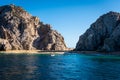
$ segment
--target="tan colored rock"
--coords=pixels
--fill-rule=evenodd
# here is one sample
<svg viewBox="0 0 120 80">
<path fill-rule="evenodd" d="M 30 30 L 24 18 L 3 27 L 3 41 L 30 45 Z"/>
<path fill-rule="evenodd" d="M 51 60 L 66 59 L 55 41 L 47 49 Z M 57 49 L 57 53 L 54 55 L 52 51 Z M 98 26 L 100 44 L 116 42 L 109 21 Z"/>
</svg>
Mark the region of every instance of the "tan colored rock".
<svg viewBox="0 0 120 80">
<path fill-rule="evenodd" d="M 7 41 L 9 40 L 1 39 L 0 40 L 0 50 L 11 50 L 11 46 L 9 42 Z"/>
<path fill-rule="evenodd" d="M 37 39 L 36 39 L 35 43 L 40 43 L 35 45 L 36 47 L 37 45 L 37 49 L 44 50 L 67 50 L 67 48 L 64 42 L 64 38 L 60 35 L 62 34 L 60 34 L 56 31 L 51 29 L 51 26 L 47 24 L 48 25 L 44 25 L 42 24 L 38 30 L 38 33 L 40 37 Z"/>
<path fill-rule="evenodd" d="M 8 48 L 8 44 L 4 43 L 5 47 L 5 50 L 9 49 L 14 50 L 33 50 L 37 49 L 42 50 L 66 50 L 67 48 L 64 42 L 64 40 L 62 36 L 57 32 L 53 30 L 52 30 L 50 25 L 44 24 L 41 22 L 40 22 L 39 18 L 36 17 L 31 15 L 21 8 L 21 7 L 13 5 L 4 5 L 6 6 L 1 6 L 0 9 L 0 39 L 2 39 L 4 42 L 6 39 L 9 44 L 9 46 Z M 2 45 L 2 41 L 1 43 L 0 45 Z"/>
</svg>

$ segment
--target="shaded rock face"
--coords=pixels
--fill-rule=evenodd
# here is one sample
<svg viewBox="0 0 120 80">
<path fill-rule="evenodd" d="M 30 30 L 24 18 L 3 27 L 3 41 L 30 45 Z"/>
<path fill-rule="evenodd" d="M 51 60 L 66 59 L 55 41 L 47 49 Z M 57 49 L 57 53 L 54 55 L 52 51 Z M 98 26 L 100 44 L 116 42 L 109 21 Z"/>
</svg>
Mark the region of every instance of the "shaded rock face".
<svg viewBox="0 0 120 80">
<path fill-rule="evenodd" d="M 12 49 L 10 44 L 9 44 L 8 40 L 2 39 L 0 39 L 0 50 L 8 50 Z"/>
<path fill-rule="evenodd" d="M 50 25 L 44 24 L 41 22 L 40 21 L 38 17 L 32 16 L 20 7 L 19 6 L 11 5 L 0 6 L 0 50 L 32 50 L 36 49 L 45 50 L 66 50 L 67 48 L 64 42 L 64 38 L 57 32 L 51 29 Z"/>
<path fill-rule="evenodd" d="M 50 25 L 41 25 L 41 26 L 38 30 L 38 35 L 41 37 L 39 37 L 34 41 L 34 45 L 37 49 L 44 50 L 67 50 L 67 48 L 64 42 L 64 38 L 60 35 L 62 34 L 60 34 L 56 31 L 51 29 Z"/>
<path fill-rule="evenodd" d="M 75 50 L 80 51 L 120 51 L 120 13 L 114 12 L 110 12 L 106 14 L 105 14 L 98 19 L 97 20 L 96 22 L 92 24 L 90 28 L 82 35 L 81 35 L 77 44 Z"/>
</svg>

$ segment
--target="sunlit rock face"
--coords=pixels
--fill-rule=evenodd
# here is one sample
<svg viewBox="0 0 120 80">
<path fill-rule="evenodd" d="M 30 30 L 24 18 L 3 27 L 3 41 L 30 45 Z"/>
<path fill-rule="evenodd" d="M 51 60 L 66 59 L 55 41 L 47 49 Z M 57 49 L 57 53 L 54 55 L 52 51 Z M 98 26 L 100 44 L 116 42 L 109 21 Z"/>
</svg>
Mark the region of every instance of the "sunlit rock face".
<svg viewBox="0 0 120 80">
<path fill-rule="evenodd" d="M 44 23 L 40 22 L 39 18 L 36 17 L 31 15 L 23 9 L 21 7 L 13 5 L 5 5 L 0 7 L 0 50 L 33 50 L 37 49 L 42 50 L 66 50 L 67 48 L 65 44 L 64 39 L 57 31 L 53 30 L 52 30 L 51 26 L 47 24 L 42 24 Z"/>
<path fill-rule="evenodd" d="M 75 50 L 80 51 L 120 51 L 120 13 L 114 12 L 113 13 L 112 11 L 108 13 L 101 16 L 100 17 L 96 22 L 92 24 L 90 28 L 82 35 L 81 35 L 77 44 Z"/>
</svg>

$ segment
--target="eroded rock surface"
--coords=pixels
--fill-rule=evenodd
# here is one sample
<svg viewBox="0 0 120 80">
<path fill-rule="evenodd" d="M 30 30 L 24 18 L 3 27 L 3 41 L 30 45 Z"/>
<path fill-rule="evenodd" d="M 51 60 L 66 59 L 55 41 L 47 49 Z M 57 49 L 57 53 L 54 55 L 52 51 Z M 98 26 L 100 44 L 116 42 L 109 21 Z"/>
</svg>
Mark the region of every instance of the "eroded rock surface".
<svg viewBox="0 0 120 80">
<path fill-rule="evenodd" d="M 112 11 L 108 13 L 103 15 L 98 19 L 97 20 L 96 22 L 92 24 L 90 28 L 82 35 L 80 37 L 75 50 L 80 51 L 120 51 L 120 13 L 114 12 L 113 13 Z"/>
<path fill-rule="evenodd" d="M 51 26 L 47 24 L 42 24 L 44 23 L 40 22 L 39 18 L 36 17 L 31 15 L 21 8 L 21 7 L 13 5 L 5 5 L 0 7 L 0 49 L 7 50 L 32 50 L 36 49 L 43 50 L 66 50 L 67 48 L 65 44 L 64 39 L 57 31 L 53 30 L 52 30 Z"/>
</svg>

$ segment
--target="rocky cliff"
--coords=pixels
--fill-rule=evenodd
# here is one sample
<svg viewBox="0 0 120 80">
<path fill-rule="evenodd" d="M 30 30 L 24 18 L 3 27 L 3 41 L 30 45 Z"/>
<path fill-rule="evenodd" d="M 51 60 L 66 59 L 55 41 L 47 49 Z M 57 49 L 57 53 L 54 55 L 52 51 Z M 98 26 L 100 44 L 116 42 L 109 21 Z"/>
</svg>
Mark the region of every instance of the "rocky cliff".
<svg viewBox="0 0 120 80">
<path fill-rule="evenodd" d="M 13 5 L 5 5 L 0 7 L 0 50 L 33 50 L 37 49 L 42 50 L 66 50 L 67 48 L 65 44 L 64 39 L 57 31 L 53 30 L 52 30 L 51 26 L 47 24 L 42 24 L 44 23 L 40 22 L 39 18 L 36 17 L 31 15 L 21 8 L 21 7 Z"/>
<path fill-rule="evenodd" d="M 114 12 L 113 13 L 112 11 L 108 13 L 103 15 L 98 19 L 97 20 L 96 22 L 92 24 L 90 28 L 82 35 L 80 37 L 75 50 L 80 51 L 120 51 L 120 13 Z"/>
</svg>

